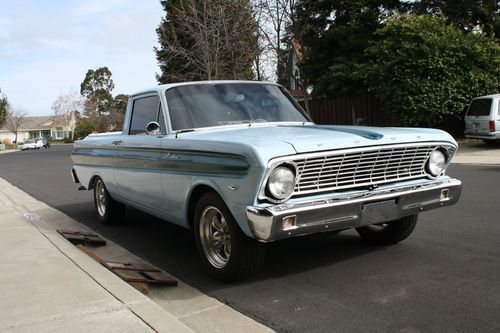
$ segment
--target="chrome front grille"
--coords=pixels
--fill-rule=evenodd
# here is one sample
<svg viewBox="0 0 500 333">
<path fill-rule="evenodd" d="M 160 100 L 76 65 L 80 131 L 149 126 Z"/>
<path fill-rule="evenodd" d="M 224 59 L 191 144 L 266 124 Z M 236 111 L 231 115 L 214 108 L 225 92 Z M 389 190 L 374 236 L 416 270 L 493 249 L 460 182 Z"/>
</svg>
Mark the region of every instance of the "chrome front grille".
<svg viewBox="0 0 500 333">
<path fill-rule="evenodd" d="M 361 150 L 357 149 L 327 152 L 323 154 L 317 153 L 305 155 L 301 158 L 293 160 L 297 167 L 297 180 L 293 196 L 352 188 L 362 187 L 397 181 L 423 177 L 427 176 L 425 169 L 425 163 L 431 151 L 435 149 L 437 145 L 396 145 L 394 146 L 372 147 Z"/>
</svg>

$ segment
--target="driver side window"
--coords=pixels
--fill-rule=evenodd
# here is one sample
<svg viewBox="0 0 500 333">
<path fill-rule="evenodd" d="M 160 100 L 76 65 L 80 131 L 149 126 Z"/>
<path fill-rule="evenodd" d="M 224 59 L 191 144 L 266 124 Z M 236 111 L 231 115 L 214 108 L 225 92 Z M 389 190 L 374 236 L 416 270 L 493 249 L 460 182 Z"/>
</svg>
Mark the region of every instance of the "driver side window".
<svg viewBox="0 0 500 333">
<path fill-rule="evenodd" d="M 161 112 L 159 96 L 149 96 L 141 98 L 133 100 L 133 105 L 130 126 L 129 131 L 129 135 L 143 134 L 146 133 L 146 127 L 148 123 L 153 122 L 158 122 L 163 132 L 165 124 L 164 126 L 163 116 L 160 117 Z"/>
</svg>

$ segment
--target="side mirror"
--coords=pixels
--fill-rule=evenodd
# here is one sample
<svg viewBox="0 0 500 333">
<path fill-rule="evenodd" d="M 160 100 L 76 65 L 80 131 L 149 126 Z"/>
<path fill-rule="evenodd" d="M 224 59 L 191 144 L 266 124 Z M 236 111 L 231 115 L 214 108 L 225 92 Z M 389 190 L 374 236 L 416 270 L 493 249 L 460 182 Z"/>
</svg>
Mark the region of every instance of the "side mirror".
<svg viewBox="0 0 500 333">
<path fill-rule="evenodd" d="M 146 132 L 148 135 L 152 135 L 156 136 L 160 134 L 161 129 L 159 124 L 156 122 L 149 122 L 147 126 L 146 127 Z"/>
</svg>

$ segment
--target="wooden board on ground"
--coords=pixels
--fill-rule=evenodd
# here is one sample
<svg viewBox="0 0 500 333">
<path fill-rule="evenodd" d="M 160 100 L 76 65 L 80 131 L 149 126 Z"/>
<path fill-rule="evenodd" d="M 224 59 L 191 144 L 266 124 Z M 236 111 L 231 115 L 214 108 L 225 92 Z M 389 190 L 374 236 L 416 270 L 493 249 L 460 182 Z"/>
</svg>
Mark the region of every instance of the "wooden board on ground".
<svg viewBox="0 0 500 333">
<path fill-rule="evenodd" d="M 64 230 L 59 229 L 56 231 L 73 244 L 75 245 L 82 244 L 86 244 L 96 246 L 102 246 L 106 245 L 106 241 L 96 234 L 87 232 Z"/>
<path fill-rule="evenodd" d="M 124 280 L 128 282 L 144 283 L 161 284 L 173 285 L 177 286 L 178 282 L 172 277 L 163 271 L 155 267 L 146 264 L 134 263 L 112 262 L 102 262 L 103 265 L 112 271 L 117 275 Z"/>
</svg>

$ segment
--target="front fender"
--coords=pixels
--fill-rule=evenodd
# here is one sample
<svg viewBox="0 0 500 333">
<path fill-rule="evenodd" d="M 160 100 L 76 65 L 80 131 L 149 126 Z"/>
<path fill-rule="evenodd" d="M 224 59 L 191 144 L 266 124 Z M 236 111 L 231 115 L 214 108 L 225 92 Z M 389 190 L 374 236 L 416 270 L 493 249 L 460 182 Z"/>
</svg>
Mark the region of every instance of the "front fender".
<svg viewBox="0 0 500 333">
<path fill-rule="evenodd" d="M 223 200 L 229 209 L 243 232 L 248 236 L 253 238 L 253 235 L 248 224 L 246 216 L 246 207 L 256 202 L 259 189 L 265 173 L 265 168 L 261 167 L 250 167 L 248 173 L 243 177 L 227 178 L 221 177 L 213 178 L 197 177 L 191 184 L 183 209 L 185 213 L 185 218 L 188 222 L 192 212 L 190 210 L 190 203 L 193 198 L 194 191 L 201 186 L 210 188 L 216 192 Z"/>
</svg>

